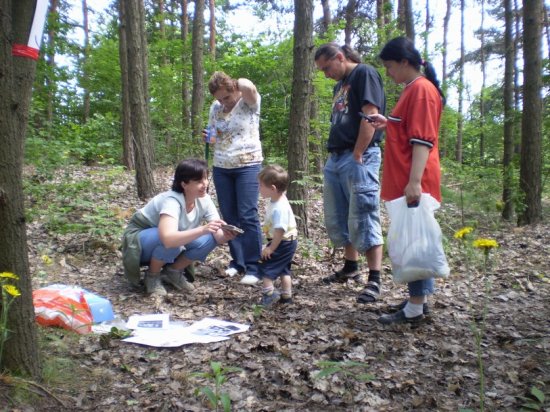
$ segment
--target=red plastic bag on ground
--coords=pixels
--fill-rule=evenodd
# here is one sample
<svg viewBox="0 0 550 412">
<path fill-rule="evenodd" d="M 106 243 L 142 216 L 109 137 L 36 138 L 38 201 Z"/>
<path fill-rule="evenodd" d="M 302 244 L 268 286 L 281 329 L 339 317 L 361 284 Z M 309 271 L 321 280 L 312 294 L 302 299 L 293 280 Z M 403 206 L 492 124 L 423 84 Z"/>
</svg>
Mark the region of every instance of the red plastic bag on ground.
<svg viewBox="0 0 550 412">
<path fill-rule="evenodd" d="M 33 303 L 35 310 L 36 321 L 40 324 L 46 326 L 57 326 L 83 334 L 90 333 L 93 320 L 91 309 L 85 298 L 85 291 L 78 287 L 62 285 L 52 285 L 33 291 Z"/>
</svg>

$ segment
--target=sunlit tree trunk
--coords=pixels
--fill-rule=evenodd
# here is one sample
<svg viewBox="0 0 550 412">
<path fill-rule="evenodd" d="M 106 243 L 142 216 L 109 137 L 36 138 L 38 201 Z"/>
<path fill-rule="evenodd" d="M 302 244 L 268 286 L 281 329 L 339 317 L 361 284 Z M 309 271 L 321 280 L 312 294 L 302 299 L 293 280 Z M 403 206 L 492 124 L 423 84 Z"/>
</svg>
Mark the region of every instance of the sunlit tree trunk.
<svg viewBox="0 0 550 412">
<path fill-rule="evenodd" d="M 194 136 L 199 136 L 203 127 L 203 122 L 201 114 L 204 103 L 204 46 L 203 42 L 204 34 L 204 14 L 205 4 L 204 0 L 195 0 L 195 13 L 193 21 L 192 54 L 192 66 L 193 82 L 191 112 L 191 128 Z"/>
<path fill-rule="evenodd" d="M 326 33 L 330 25 L 332 20 L 331 15 L 329 0 L 321 0 L 323 15 L 320 33 L 320 37 L 324 37 L 323 35 Z"/>
<path fill-rule="evenodd" d="M 89 31 L 88 18 L 88 11 L 87 0 L 82 0 L 83 24 L 84 41 L 83 56 L 82 82 L 81 86 L 84 92 L 83 101 L 83 122 L 86 123 L 89 118 L 90 114 L 90 94 L 88 88 L 88 71 L 87 66 L 88 58 L 90 51 Z"/>
<path fill-rule="evenodd" d="M 542 167 L 542 102 L 541 98 L 542 78 L 541 46 L 542 0 L 523 0 L 524 56 L 523 74 L 524 78 L 523 88 L 524 92 L 522 122 L 520 168 L 520 182 L 519 189 L 523 196 L 524 208 L 518 215 L 518 225 L 523 225 L 536 223 L 542 220 L 542 205 L 541 201 L 542 189 L 541 171 Z"/>
<path fill-rule="evenodd" d="M 521 131 L 521 119 L 518 117 L 521 112 L 522 87 L 519 78 L 520 72 L 519 65 L 520 55 L 519 51 L 521 46 L 522 39 L 521 18 L 521 14 L 518 3 L 518 0 L 514 0 L 514 20 L 515 24 L 514 43 L 514 106 L 515 110 L 514 133 L 514 154 L 519 155 L 520 151 Z"/>
<path fill-rule="evenodd" d="M 459 79 L 458 89 L 459 93 L 458 100 L 458 109 L 457 132 L 455 151 L 455 160 L 459 163 L 463 162 L 462 142 L 463 140 L 463 125 L 464 121 L 463 116 L 464 82 L 465 47 L 464 42 L 464 32 L 465 0 L 460 0 L 460 7 L 461 18 L 460 31 L 460 56 Z"/>
<path fill-rule="evenodd" d="M 210 31 L 209 38 L 210 53 L 213 60 L 215 60 L 216 56 L 216 30 L 215 7 L 215 0 L 209 0 L 209 10 L 210 14 L 209 27 Z"/>
<path fill-rule="evenodd" d="M 188 8 L 188 0 L 181 0 L 181 11 L 180 22 L 181 28 L 180 28 L 182 44 L 182 78 L 181 82 L 182 118 L 182 126 L 183 130 L 188 130 L 191 124 L 191 115 L 190 106 L 191 99 L 189 89 L 189 74 L 185 63 L 189 60 L 189 50 L 187 45 L 189 28 L 188 13 L 187 6 Z"/>
<path fill-rule="evenodd" d="M 20 277 L 14 284 L 21 291 L 21 296 L 15 298 L 9 309 L 7 328 L 10 332 L 0 364 L 7 370 L 27 375 L 36 380 L 41 380 L 41 367 L 32 295 L 32 286 L 28 258 L 22 171 L 23 165 L 25 136 L 27 127 L 33 80 L 36 69 L 36 61 L 30 58 L 12 56 L 12 44 L 27 44 L 36 4 L 36 0 L 0 0 L 0 147 L 0 220 L 2 227 L 0 238 L 0 272 L 11 272 Z"/>
<path fill-rule="evenodd" d="M 313 0 L 294 0 L 295 9 L 293 67 L 293 76 L 288 145 L 288 161 L 289 175 L 291 183 L 288 192 L 289 199 L 301 202 L 293 203 L 292 207 L 297 218 L 300 231 L 308 238 L 307 193 L 307 188 L 303 181 L 308 175 L 308 139 L 309 131 L 311 87 L 313 71 L 313 54 L 314 50 L 313 39 Z"/>
<path fill-rule="evenodd" d="M 513 100 L 514 92 L 514 87 L 513 78 L 515 53 L 514 53 L 513 30 L 514 25 L 513 18 L 512 0 L 504 0 L 505 16 L 505 30 L 504 34 L 505 50 L 504 85 L 504 134 L 503 157 L 503 188 L 502 199 L 503 203 L 502 216 L 503 220 L 511 220 L 513 215 L 513 174 L 514 136 L 514 104 Z"/>
<path fill-rule="evenodd" d="M 131 120 L 131 126 L 135 144 L 134 148 L 137 192 L 140 199 L 147 199 L 153 196 L 156 192 L 153 176 L 154 150 L 149 111 L 147 47 L 145 32 L 145 12 L 143 0 L 125 0 L 126 22 L 126 37 L 127 45 L 129 89 Z"/>
<path fill-rule="evenodd" d="M 126 32 L 126 23 L 125 2 L 130 0 L 119 0 L 118 4 L 119 18 L 119 57 L 121 72 L 121 94 L 122 116 L 122 125 L 123 163 L 128 170 L 135 170 L 135 165 L 134 142 L 132 131 L 129 90 L 128 63 Z"/>
</svg>

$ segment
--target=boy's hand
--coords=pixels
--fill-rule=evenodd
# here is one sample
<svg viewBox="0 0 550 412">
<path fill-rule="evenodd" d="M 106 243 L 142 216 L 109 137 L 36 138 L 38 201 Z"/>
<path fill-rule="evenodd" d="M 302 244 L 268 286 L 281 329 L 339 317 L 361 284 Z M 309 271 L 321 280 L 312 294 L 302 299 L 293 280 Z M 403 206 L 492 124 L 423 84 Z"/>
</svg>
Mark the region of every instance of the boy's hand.
<svg viewBox="0 0 550 412">
<path fill-rule="evenodd" d="M 262 259 L 264 260 L 268 260 L 270 259 L 273 252 L 273 250 L 269 247 L 271 246 L 266 246 L 262 251 Z"/>
</svg>

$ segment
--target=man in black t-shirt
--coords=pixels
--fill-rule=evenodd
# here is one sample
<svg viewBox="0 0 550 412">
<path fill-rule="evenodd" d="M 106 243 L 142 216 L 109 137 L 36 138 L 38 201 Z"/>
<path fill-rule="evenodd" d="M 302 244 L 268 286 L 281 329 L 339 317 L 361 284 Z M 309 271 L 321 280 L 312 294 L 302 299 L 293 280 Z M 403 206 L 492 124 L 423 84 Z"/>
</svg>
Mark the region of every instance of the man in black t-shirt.
<svg viewBox="0 0 550 412">
<path fill-rule="evenodd" d="M 378 113 L 384 114 L 386 104 L 381 75 L 372 67 L 361 63 L 359 55 L 346 45 L 341 47 L 334 43 L 328 43 L 319 47 L 315 54 L 315 62 L 319 70 L 323 71 L 326 77 L 336 80 L 338 84 L 334 88 L 330 131 L 327 147 L 329 154 L 324 171 L 324 207 L 325 223 L 329 237 L 336 247 L 343 247 L 345 260 L 343 268 L 322 280 L 326 283 L 345 282 L 349 279 L 360 280 L 358 264 L 359 254 L 365 253 L 369 269 L 368 283 L 357 299 L 361 303 L 375 302 L 381 291 L 380 273 L 382 261 L 382 250 L 383 240 L 380 222 L 379 197 L 379 172 L 381 160 L 380 142 L 382 138 L 382 131 L 376 131 L 369 123 L 367 116 Z"/>
</svg>

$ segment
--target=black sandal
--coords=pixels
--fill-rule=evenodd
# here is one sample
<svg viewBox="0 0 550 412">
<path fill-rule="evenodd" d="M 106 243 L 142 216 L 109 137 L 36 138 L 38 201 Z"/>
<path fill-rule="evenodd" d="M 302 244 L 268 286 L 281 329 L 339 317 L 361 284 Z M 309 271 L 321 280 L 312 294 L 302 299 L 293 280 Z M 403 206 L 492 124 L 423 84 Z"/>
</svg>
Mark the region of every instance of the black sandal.
<svg viewBox="0 0 550 412">
<path fill-rule="evenodd" d="M 334 283 L 345 283 L 349 280 L 355 280 L 360 279 L 360 275 L 357 270 L 352 272 L 346 273 L 341 270 L 335 272 L 329 276 L 322 279 L 323 282 L 327 284 Z"/>
<path fill-rule="evenodd" d="M 376 301 L 380 295 L 381 291 L 381 287 L 380 283 L 373 281 L 368 281 L 366 286 L 360 294 L 358 295 L 357 300 L 358 303 L 363 303 L 363 304 L 376 302 Z"/>
</svg>

